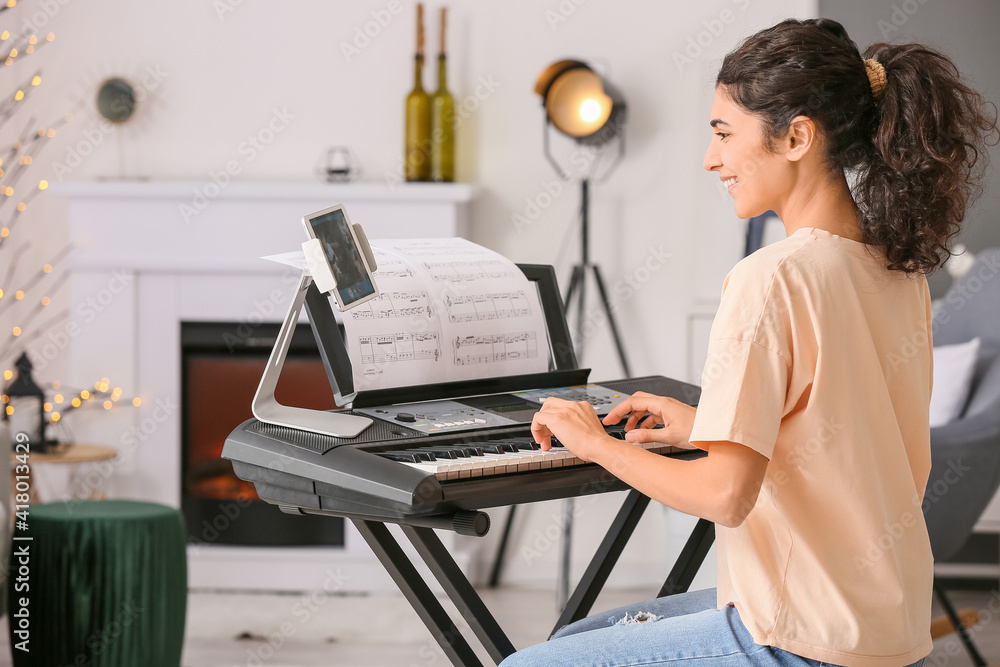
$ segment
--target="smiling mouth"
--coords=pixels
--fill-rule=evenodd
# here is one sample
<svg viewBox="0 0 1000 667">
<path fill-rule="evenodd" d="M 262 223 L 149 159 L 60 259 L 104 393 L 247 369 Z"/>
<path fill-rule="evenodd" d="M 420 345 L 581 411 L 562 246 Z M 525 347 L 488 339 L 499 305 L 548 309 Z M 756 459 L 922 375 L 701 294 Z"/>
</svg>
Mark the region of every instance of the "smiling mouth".
<svg viewBox="0 0 1000 667">
<path fill-rule="evenodd" d="M 727 188 L 729 188 L 738 183 L 738 177 L 734 177 L 723 181 Z"/>
</svg>

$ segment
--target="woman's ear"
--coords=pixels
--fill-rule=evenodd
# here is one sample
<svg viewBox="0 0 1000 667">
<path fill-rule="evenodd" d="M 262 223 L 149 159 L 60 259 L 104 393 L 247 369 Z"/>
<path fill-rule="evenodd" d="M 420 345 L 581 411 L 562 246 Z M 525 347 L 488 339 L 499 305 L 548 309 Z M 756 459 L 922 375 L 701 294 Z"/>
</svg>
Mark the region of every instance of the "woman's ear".
<svg viewBox="0 0 1000 667">
<path fill-rule="evenodd" d="M 785 152 L 786 158 L 792 161 L 799 161 L 805 156 L 818 140 L 815 122 L 807 116 L 797 116 L 791 122 L 784 141 Z"/>
</svg>

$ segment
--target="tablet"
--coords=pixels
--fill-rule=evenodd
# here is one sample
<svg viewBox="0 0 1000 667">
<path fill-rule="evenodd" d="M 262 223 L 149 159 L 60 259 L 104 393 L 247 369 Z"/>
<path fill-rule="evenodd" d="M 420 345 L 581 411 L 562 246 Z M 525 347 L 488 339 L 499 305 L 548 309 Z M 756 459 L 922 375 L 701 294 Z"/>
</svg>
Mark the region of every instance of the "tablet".
<svg viewBox="0 0 1000 667">
<path fill-rule="evenodd" d="M 335 287 L 329 291 L 336 299 L 339 310 L 343 311 L 377 297 L 379 293 L 370 267 L 354 226 L 350 222 L 342 204 L 303 217 L 303 223 L 307 233 L 311 238 L 318 239 L 323 249 L 323 256 L 329 266 L 335 281 Z"/>
</svg>

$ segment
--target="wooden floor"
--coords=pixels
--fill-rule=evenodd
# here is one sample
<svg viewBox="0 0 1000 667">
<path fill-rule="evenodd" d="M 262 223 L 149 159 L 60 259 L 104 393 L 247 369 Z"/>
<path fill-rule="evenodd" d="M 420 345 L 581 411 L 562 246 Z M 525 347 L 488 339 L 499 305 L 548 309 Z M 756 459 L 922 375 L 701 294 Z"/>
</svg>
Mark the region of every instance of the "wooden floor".
<svg viewBox="0 0 1000 667">
<path fill-rule="evenodd" d="M 380 667 L 445 667 L 449 664 L 407 603 L 400 595 L 334 596 L 324 599 L 310 599 L 300 595 L 245 594 L 220 594 L 197 592 L 190 594 L 183 667 L 228 667 L 254 665 L 273 667 L 355 666 L 376 665 Z M 503 588 L 482 595 L 513 642 L 519 648 L 544 640 L 557 617 L 552 591 Z M 989 608 L 1000 609 L 1000 592 L 955 591 L 952 595 L 956 606 L 982 609 L 983 623 L 974 630 L 974 638 L 988 662 L 1000 665 L 1000 614 L 990 614 Z M 964 667 L 972 664 L 954 635 L 937 641 L 933 652 L 924 663 L 925 667 Z M 599 599 L 595 609 L 607 609 L 655 595 L 655 591 L 608 591 Z M 5 617 L 0 633 L 0 667 L 11 664 Z M 483 653 L 484 664 L 492 664 Z"/>
</svg>

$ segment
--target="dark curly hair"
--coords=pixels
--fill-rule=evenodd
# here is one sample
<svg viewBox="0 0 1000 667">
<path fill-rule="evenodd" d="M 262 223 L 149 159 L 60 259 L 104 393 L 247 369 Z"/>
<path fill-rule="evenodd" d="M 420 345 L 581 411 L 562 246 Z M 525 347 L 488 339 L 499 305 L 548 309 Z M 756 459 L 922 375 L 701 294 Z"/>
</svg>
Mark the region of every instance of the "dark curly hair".
<svg viewBox="0 0 1000 667">
<path fill-rule="evenodd" d="M 829 168 L 847 174 L 859 212 L 863 242 L 884 250 L 890 269 L 911 273 L 932 271 L 947 261 L 949 241 L 958 233 L 968 205 L 981 194 L 981 180 L 988 161 L 986 146 L 998 142 L 997 108 L 964 82 L 952 61 L 942 53 L 922 45 L 875 43 L 862 54 L 840 23 L 829 19 L 787 20 L 751 36 L 724 58 L 716 83 L 734 103 L 761 118 L 769 143 L 785 135 L 793 118 L 804 115 L 816 122 L 825 140 Z M 883 94 L 877 100 L 871 88 L 863 60 L 876 59 L 885 69 L 887 80 Z"/>
</svg>

